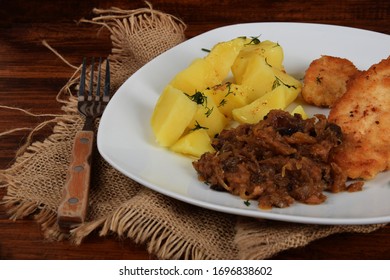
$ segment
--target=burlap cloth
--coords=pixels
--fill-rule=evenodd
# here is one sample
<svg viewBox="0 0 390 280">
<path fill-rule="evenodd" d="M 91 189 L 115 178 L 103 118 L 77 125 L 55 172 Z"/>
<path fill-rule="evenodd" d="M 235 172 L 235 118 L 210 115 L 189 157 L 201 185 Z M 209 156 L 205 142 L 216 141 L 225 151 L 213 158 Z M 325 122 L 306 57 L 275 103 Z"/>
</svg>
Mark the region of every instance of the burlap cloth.
<svg viewBox="0 0 390 280">
<path fill-rule="evenodd" d="M 284 250 L 305 245 L 314 240 L 342 232 L 357 232 L 366 233 L 374 231 L 384 225 L 350 226 L 330 226 L 297 224 L 253 219 L 216 212 L 196 207 L 159 194 L 139 184 L 124 176 L 109 165 L 98 155 L 94 158 L 88 222 L 73 230 L 70 235 L 65 235 L 60 232 L 56 223 L 56 214 L 66 177 L 74 135 L 82 126 L 83 120 L 77 112 L 75 99 L 71 92 L 72 85 L 78 84 L 79 68 L 58 96 L 58 101 L 63 103 L 63 114 L 54 118 L 55 125 L 52 134 L 42 142 L 29 143 L 10 168 L 0 172 L 0 179 L 7 188 L 7 193 L 2 202 L 6 205 L 12 219 L 20 219 L 33 214 L 47 239 L 56 240 L 67 238 L 78 244 L 93 231 L 98 231 L 101 236 L 116 234 L 121 237 L 127 237 L 139 244 L 145 244 L 150 253 L 162 259 L 264 259 Z M 110 31 L 113 48 L 110 56 L 113 92 L 140 67 L 161 53 L 185 40 L 184 33 L 186 26 L 179 18 L 154 10 L 150 7 L 127 11 L 115 8 L 108 10 L 93 9 L 97 17 L 90 20 L 80 20 L 86 24 L 98 24 Z"/>
</svg>

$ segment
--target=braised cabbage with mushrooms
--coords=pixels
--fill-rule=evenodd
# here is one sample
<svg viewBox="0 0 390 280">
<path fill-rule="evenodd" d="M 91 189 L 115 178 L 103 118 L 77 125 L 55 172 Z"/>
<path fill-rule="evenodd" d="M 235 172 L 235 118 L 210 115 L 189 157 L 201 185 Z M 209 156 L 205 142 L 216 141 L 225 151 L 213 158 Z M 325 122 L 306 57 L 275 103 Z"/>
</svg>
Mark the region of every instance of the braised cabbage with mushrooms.
<svg viewBox="0 0 390 280">
<path fill-rule="evenodd" d="M 257 200 L 260 208 L 267 209 L 274 207 L 285 208 L 297 201 L 308 204 L 319 204 L 327 200 L 324 191 L 338 192 L 347 190 L 346 182 L 347 177 L 335 163 L 329 161 L 329 155 L 331 150 L 342 142 L 342 132 L 338 126 L 329 122 L 324 115 L 318 115 L 304 120 L 298 113 L 293 115 L 282 110 L 271 110 L 263 120 L 255 124 L 242 124 L 235 128 L 224 130 L 211 142 L 215 152 L 208 152 L 192 163 L 198 174 L 200 180 L 209 185 L 212 189 L 226 191 L 238 196 L 245 200 Z"/>
</svg>

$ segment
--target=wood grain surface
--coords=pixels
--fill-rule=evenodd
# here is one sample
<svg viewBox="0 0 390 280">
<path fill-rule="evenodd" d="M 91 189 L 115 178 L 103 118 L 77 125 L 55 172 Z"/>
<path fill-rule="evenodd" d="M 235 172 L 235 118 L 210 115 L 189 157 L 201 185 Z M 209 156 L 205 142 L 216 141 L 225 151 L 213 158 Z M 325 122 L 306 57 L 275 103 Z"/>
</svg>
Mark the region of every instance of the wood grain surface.
<svg viewBox="0 0 390 280">
<path fill-rule="evenodd" d="M 134 9 L 147 6 L 144 1 L 115 0 L 109 1 L 44 0 L 36 1 L 14 0 L 10 1 L 0 0 L 2 7 L 0 11 L 0 105 L 23 108 L 34 114 L 58 114 L 61 109 L 54 97 L 72 74 L 73 70 L 45 47 L 41 42 L 45 40 L 72 64 L 79 65 L 84 56 L 107 56 L 110 52 L 111 46 L 108 32 L 95 26 L 76 23 L 81 18 L 92 18 L 92 8 L 108 8 L 113 6 L 125 9 Z M 154 8 L 179 17 L 187 24 L 186 35 L 189 38 L 214 28 L 235 23 L 252 22 L 309 22 L 340 25 L 360 28 L 390 34 L 390 1 L 255 1 L 231 0 L 210 2 L 191 0 L 155 0 L 150 2 Z M 147 252 L 144 246 L 139 246 L 126 239 L 119 239 L 114 236 L 103 238 L 93 234 L 86 239 L 82 245 L 76 246 L 67 241 L 59 242 L 50 242 L 44 239 L 38 225 L 31 219 L 12 221 L 0 205 L 0 259 L 154 259 Z M 339 234 L 315 241 L 305 247 L 288 250 L 276 255 L 273 259 L 390 259 L 390 225 L 370 234 Z M 0 138 L 0 168 L 5 169 L 13 163 L 17 150 L 25 141 L 29 131 L 20 131 Z M 32 117 L 14 110 L 0 109 L 0 132 L 20 127 L 32 127 L 49 118 L 41 117 Z M 42 140 L 52 131 L 48 127 L 36 133 L 34 140 Z M 4 188 L 0 188 L 0 198 L 7 192 Z"/>
</svg>

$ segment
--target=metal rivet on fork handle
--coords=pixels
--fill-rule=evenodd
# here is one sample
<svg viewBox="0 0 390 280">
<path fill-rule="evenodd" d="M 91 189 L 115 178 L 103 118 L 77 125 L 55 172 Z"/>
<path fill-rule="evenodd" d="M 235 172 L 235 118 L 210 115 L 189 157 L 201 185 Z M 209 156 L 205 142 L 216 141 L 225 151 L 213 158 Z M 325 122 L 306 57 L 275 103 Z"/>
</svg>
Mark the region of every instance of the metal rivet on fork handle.
<svg viewBox="0 0 390 280">
<path fill-rule="evenodd" d="M 68 203 L 73 204 L 75 204 L 79 202 L 80 201 L 76 198 L 73 197 L 68 199 Z"/>
<path fill-rule="evenodd" d="M 81 143 L 85 144 L 89 143 L 89 139 L 85 138 L 81 138 L 80 141 Z"/>
</svg>

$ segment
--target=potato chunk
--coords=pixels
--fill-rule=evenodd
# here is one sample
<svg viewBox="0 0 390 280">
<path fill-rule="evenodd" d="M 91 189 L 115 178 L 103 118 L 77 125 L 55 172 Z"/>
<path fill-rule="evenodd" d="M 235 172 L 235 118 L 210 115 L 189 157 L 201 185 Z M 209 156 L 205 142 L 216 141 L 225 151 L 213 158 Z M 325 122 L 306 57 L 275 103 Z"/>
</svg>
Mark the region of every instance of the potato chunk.
<svg viewBox="0 0 390 280">
<path fill-rule="evenodd" d="M 219 44 L 214 45 L 210 52 L 204 59 L 209 62 L 216 72 L 216 76 L 219 82 L 215 84 L 222 83 L 226 78 L 230 72 L 233 64 L 237 56 L 241 50 L 249 40 L 245 37 L 240 37 L 224 42 L 217 43 Z"/>
<path fill-rule="evenodd" d="M 190 100 L 182 91 L 172 87 L 173 86 L 168 85 L 159 97 L 151 118 L 151 126 L 154 134 L 159 145 L 166 147 L 170 146 L 178 140 L 194 117 L 197 110 L 197 104 Z"/>
<path fill-rule="evenodd" d="M 207 132 L 210 137 L 213 137 L 225 128 L 229 121 L 219 110 L 212 97 L 207 96 L 202 92 L 198 92 L 194 95 L 189 97 L 194 101 L 198 102 L 198 108 L 191 122 L 189 123 L 188 128 L 192 130 L 199 128 L 204 128 Z"/>
<path fill-rule="evenodd" d="M 284 56 L 283 49 L 279 44 L 267 40 L 262 42 L 258 44 L 248 44 L 243 47 L 237 57 L 232 66 L 232 71 L 237 83 L 241 83 L 247 68 L 251 61 L 258 59 L 264 60 L 269 65 L 280 70 L 284 70 L 283 63 Z"/>
<path fill-rule="evenodd" d="M 280 70 L 284 70 L 283 62 L 284 58 L 284 52 L 282 47 L 277 43 L 273 42 L 269 40 L 266 40 L 257 45 L 253 46 L 256 47 L 256 51 L 264 57 L 268 64 L 272 65 L 271 66 Z"/>
<path fill-rule="evenodd" d="M 249 92 L 248 101 L 251 102 L 255 100 L 271 90 L 275 87 L 275 81 L 276 79 L 288 85 L 297 86 L 301 83 L 285 73 L 283 65 L 283 50 L 279 44 L 269 41 L 265 41 L 258 44 L 245 46 L 240 52 L 232 66 L 232 70 L 233 76 L 237 84 L 243 85 L 253 90 Z"/>
<path fill-rule="evenodd" d="M 239 108 L 233 110 L 232 113 L 235 120 L 241 123 L 256 123 L 263 119 L 265 115 L 269 113 L 270 110 L 275 109 L 284 109 L 298 96 L 298 91 L 292 88 L 289 88 L 283 85 L 277 87 L 273 90 L 260 97 L 246 106 Z"/>
<path fill-rule="evenodd" d="M 220 111 L 226 116 L 232 120 L 232 110 L 236 108 L 242 107 L 245 105 L 247 105 L 248 93 L 251 89 L 248 88 L 242 85 L 238 85 L 233 83 L 228 82 L 223 84 L 214 86 L 210 89 L 204 91 L 205 95 L 212 98 Z"/>
<path fill-rule="evenodd" d="M 235 62 L 232 68 L 233 75 L 235 80 L 237 84 L 244 85 L 252 89 L 252 90 L 248 96 L 248 102 L 251 102 L 265 94 L 267 92 L 271 91 L 273 83 L 275 79 L 275 75 L 272 66 L 266 63 L 264 57 L 260 56 L 255 56 L 251 59 L 248 59 L 246 62 L 238 63 Z"/>
<path fill-rule="evenodd" d="M 306 112 L 305 112 L 303 107 L 301 105 L 297 105 L 293 110 L 291 113 L 292 115 L 296 114 L 300 114 L 304 120 L 308 118 L 308 116 Z"/>
<path fill-rule="evenodd" d="M 175 144 L 170 147 L 171 150 L 175 152 L 196 157 L 200 157 L 203 153 L 209 152 L 213 152 L 214 148 L 211 145 L 211 140 L 206 130 L 202 129 L 198 129 L 190 132 L 179 139 Z"/>
<path fill-rule="evenodd" d="M 272 88 L 283 86 L 288 88 L 291 94 L 287 95 L 286 96 L 287 100 L 285 101 L 289 104 L 295 100 L 302 89 L 302 84 L 301 82 L 285 72 L 280 70 L 274 69 L 275 77 Z"/>
<path fill-rule="evenodd" d="M 212 65 L 207 61 L 202 58 L 197 58 L 186 68 L 180 72 L 174 77 L 170 83 L 173 87 L 178 89 L 188 94 L 192 95 L 197 91 L 201 91 L 207 88 L 215 85 L 219 83 L 216 73 Z"/>
</svg>

